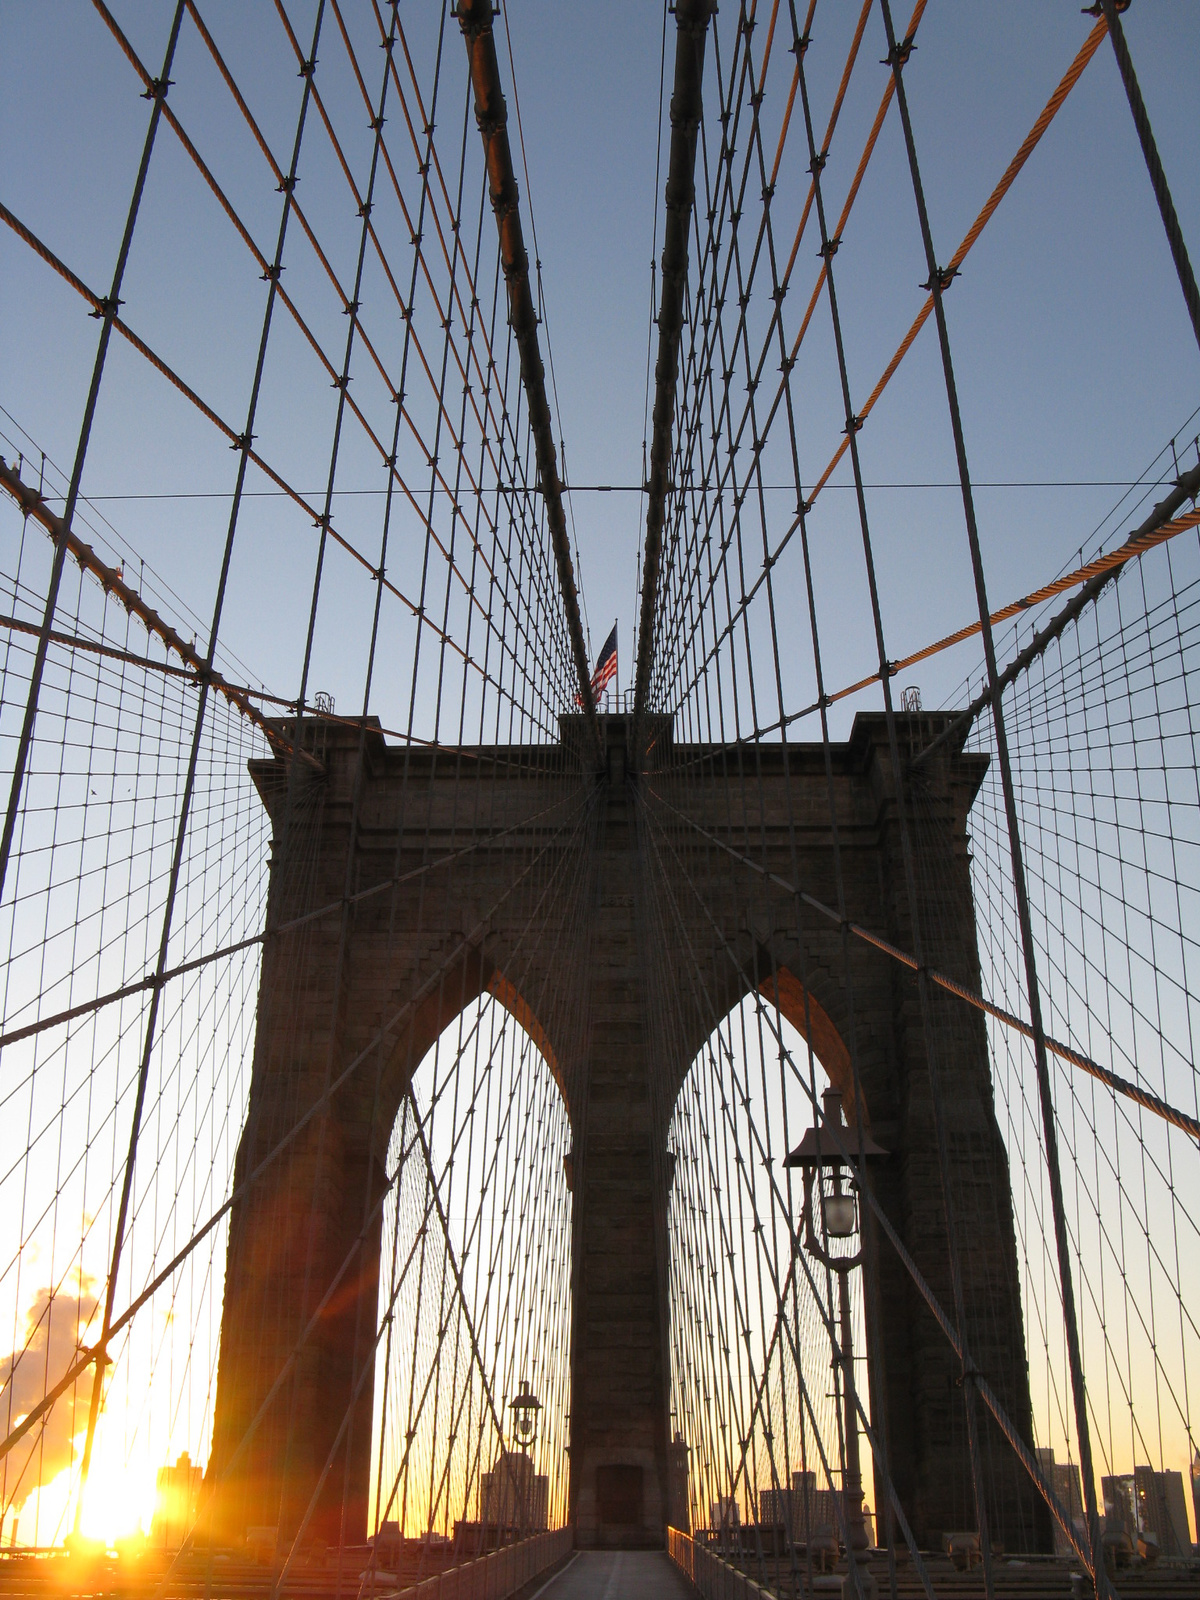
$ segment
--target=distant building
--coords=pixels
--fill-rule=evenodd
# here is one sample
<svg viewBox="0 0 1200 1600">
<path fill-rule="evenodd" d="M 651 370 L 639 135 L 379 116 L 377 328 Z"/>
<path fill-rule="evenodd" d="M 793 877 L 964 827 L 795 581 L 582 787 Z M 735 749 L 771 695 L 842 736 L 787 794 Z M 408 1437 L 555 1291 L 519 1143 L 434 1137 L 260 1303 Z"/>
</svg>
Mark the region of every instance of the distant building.
<svg viewBox="0 0 1200 1600">
<path fill-rule="evenodd" d="M 689 1449 L 681 1433 L 677 1431 L 668 1449 L 668 1525 L 685 1532 L 690 1532 L 689 1463 Z"/>
<path fill-rule="evenodd" d="M 1139 1527 L 1134 1479 L 1132 1475 L 1103 1476 L 1101 1483 L 1106 1530 L 1123 1529 L 1129 1537 L 1131 1545 L 1135 1549 Z"/>
<path fill-rule="evenodd" d="M 797 1471 L 792 1473 L 792 1487 L 788 1489 L 764 1489 L 759 1491 L 759 1521 L 766 1525 L 785 1525 L 790 1540 L 803 1544 L 821 1526 L 830 1526 L 840 1535 L 841 1523 L 839 1508 L 841 1497 L 839 1490 L 816 1488 L 816 1474 L 812 1471 Z M 868 1519 L 868 1538 L 872 1532 Z"/>
<path fill-rule="evenodd" d="M 548 1525 L 549 1480 L 547 1475 L 534 1473 L 532 1459 L 522 1452 L 502 1449 L 493 1470 L 482 1474 L 480 1480 L 480 1522 L 485 1526 L 518 1528 L 532 1532 L 545 1531 Z"/>
<path fill-rule="evenodd" d="M 794 1508 L 792 1491 L 788 1489 L 761 1489 L 758 1496 L 759 1508 L 759 1521 L 766 1526 L 773 1525 L 784 1526 L 788 1529 L 789 1537 L 802 1537 L 798 1530 Z"/>
<path fill-rule="evenodd" d="M 1134 1478 L 1137 1509 L 1141 1530 L 1156 1534 L 1160 1554 L 1168 1556 L 1190 1555 L 1191 1547 L 1183 1485 L 1182 1473 L 1178 1471 L 1156 1471 L 1148 1466 L 1135 1466 Z"/>
<path fill-rule="evenodd" d="M 710 1525 L 714 1532 L 727 1533 L 740 1528 L 740 1508 L 735 1497 L 722 1497 L 710 1504 Z"/>
<path fill-rule="evenodd" d="M 1198 1541 L 1200 1541 L 1200 1450 L 1197 1450 L 1191 1468 L 1191 1482 L 1194 1523 Z"/>
<path fill-rule="evenodd" d="M 1072 1463 L 1056 1463 L 1053 1447 L 1038 1447 L 1035 1452 L 1039 1466 L 1049 1486 L 1072 1522 L 1081 1534 L 1087 1530 L 1079 1467 Z M 1074 1554 L 1073 1547 L 1065 1532 L 1054 1518 L 1053 1525 L 1055 1555 L 1068 1555 Z"/>
<path fill-rule="evenodd" d="M 165 1549 L 179 1549 L 192 1528 L 203 1479 L 203 1468 L 192 1464 L 188 1452 L 182 1452 L 174 1466 L 167 1465 L 158 1470 L 156 1484 L 156 1503 L 149 1538 L 150 1544 Z"/>
</svg>

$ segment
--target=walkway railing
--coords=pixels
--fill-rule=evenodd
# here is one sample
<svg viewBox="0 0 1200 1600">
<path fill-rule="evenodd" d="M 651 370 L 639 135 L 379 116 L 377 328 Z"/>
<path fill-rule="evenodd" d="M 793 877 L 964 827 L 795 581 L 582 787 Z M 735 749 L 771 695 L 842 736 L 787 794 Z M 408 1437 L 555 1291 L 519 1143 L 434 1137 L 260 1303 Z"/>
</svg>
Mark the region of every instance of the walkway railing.
<svg viewBox="0 0 1200 1600">
<path fill-rule="evenodd" d="M 667 1528 L 667 1547 L 670 1558 L 693 1583 L 705 1600 L 774 1600 L 769 1592 L 737 1569 L 694 1541 L 688 1534 L 673 1528 Z"/>
<path fill-rule="evenodd" d="M 569 1554 L 573 1546 L 573 1528 L 568 1527 L 541 1534 L 491 1552 L 472 1561 L 431 1577 L 403 1592 L 406 1600 L 506 1600 L 539 1575 L 547 1571 Z"/>
</svg>

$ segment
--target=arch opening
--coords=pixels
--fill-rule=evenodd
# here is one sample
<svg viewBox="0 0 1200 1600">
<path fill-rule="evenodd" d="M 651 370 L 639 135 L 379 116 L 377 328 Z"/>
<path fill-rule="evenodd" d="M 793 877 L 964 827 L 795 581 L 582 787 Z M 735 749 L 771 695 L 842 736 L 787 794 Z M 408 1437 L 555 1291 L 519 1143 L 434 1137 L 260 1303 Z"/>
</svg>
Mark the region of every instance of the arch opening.
<svg viewBox="0 0 1200 1600">
<path fill-rule="evenodd" d="M 846 1119 L 854 1126 L 855 1096 L 848 1049 L 827 1011 L 786 968 L 778 968 L 727 1013 L 693 1060 L 680 1089 L 668 1130 L 670 1190 L 667 1204 L 674 1516 L 726 1543 L 764 1538 L 804 1542 L 824 1527 L 840 1538 L 845 1519 L 837 1500 L 853 1476 L 845 1432 L 844 1369 L 834 1360 L 841 1343 L 839 1284 L 805 1246 L 803 1174 L 782 1162 L 816 1120 L 826 1088 L 841 1092 Z M 855 1389 L 862 1409 L 871 1416 L 861 1269 L 846 1274 Z M 860 1456 L 868 1537 L 873 1541 L 873 1458 L 860 1427 Z"/>
<path fill-rule="evenodd" d="M 475 993 L 442 1028 L 421 1059 L 399 1101 L 386 1152 L 389 1193 L 382 1208 L 368 1524 L 380 1567 L 423 1576 L 528 1532 L 560 1526 L 567 1518 L 567 1423 L 570 1405 L 570 1327 L 571 1204 L 567 1181 L 571 1127 L 550 1040 L 516 987 L 499 973 L 481 971 Z M 526 1408 L 518 1398 L 526 1385 L 539 1406 Z"/>
</svg>

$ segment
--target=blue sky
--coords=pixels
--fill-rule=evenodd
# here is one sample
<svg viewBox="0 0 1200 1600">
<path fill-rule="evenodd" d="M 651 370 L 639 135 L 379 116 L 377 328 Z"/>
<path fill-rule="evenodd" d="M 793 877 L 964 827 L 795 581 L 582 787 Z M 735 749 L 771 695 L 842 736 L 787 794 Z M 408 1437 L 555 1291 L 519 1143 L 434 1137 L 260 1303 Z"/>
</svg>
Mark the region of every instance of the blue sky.
<svg viewBox="0 0 1200 1600">
<path fill-rule="evenodd" d="M 947 302 L 973 473 L 981 483 L 1104 481 L 1101 487 L 980 488 L 979 509 L 991 597 L 999 605 L 1067 566 L 1121 494 L 1107 483 L 1136 480 L 1197 407 L 1200 365 L 1109 46 L 1099 52 L 969 259 Z M 578 484 L 636 485 L 641 475 L 659 112 L 662 10 L 650 4 L 565 5 L 509 0 L 508 11 L 532 211 L 568 478 Z M 0 3 L 0 47 L 9 66 L 0 118 L 0 195 L 89 284 L 107 285 L 147 115 L 139 84 L 91 6 Z M 907 81 L 939 254 L 949 256 L 1092 25 L 1069 0 L 999 6 L 935 0 L 925 15 Z M 243 413 L 264 290 L 247 255 L 165 128 L 156 152 L 125 294 L 127 319 L 226 417 Z M 83 305 L 6 229 L 0 235 L 0 404 L 64 468 L 71 460 L 97 332 Z M 84 487 L 93 496 L 229 492 L 235 461 L 224 443 L 128 348 L 117 347 L 106 375 Z M 895 111 L 891 112 L 837 261 L 853 388 L 868 391 L 920 303 L 924 267 Z M 974 609 L 958 495 L 950 489 L 879 489 L 869 494 L 890 655 L 898 656 L 970 618 Z M 283 504 L 259 500 L 242 528 L 223 638 L 251 675 L 282 693 L 295 693 L 315 542 Z M 1137 0 L 1124 21 L 1186 237 L 1200 254 L 1195 95 L 1200 36 L 1191 4 Z M 955 474 L 932 322 L 860 437 L 866 479 L 879 484 L 946 482 Z M 171 103 L 265 248 L 273 238 L 279 198 L 244 128 L 186 22 Z M 201 621 L 208 619 L 226 518 L 221 500 L 97 500 L 129 548 L 145 558 Z M 619 619 L 622 681 L 631 681 L 638 542 L 645 507 L 636 494 L 577 492 L 571 501 L 593 649 Z M 849 681 L 875 663 L 845 461 L 813 519 L 812 537 L 833 682 Z M 273 8 L 211 3 L 202 10 L 275 149 L 289 143 L 299 85 Z M 270 415 L 292 483 L 317 491 L 324 483 L 333 396 L 285 331 L 278 341 Z M 882 23 L 874 10 L 826 173 L 832 208 L 839 204 L 885 79 Z M 302 168 L 305 198 L 340 269 L 353 264 L 354 212 L 319 129 L 310 129 Z M 363 629 L 362 595 L 332 583 L 317 642 L 316 678 L 354 699 L 362 662 L 344 643 Z M 827 1 L 817 12 L 808 59 L 815 122 L 823 126 L 857 8 Z M 839 435 L 824 305 L 814 318 L 810 432 L 803 453 L 811 482 Z M 170 7 L 124 3 L 113 10 L 147 63 L 161 59 Z M 450 30 L 445 107 L 438 143 L 455 148 L 465 79 L 461 40 Z M 948 696 L 979 655 L 971 645 L 921 670 L 927 705 Z M 354 445 L 344 450 L 338 486 L 379 489 L 378 463 Z M 401 7 L 417 55 L 432 45 L 432 7 Z M 780 189 L 803 180 L 801 133 L 793 128 Z M 805 299 L 817 265 L 811 232 L 795 284 Z M 397 642 L 393 694 L 381 687 L 384 718 L 397 711 L 404 672 Z M 793 703 L 809 699 L 804 651 L 797 645 Z M 784 491 L 769 501 L 774 522 L 785 527 L 794 500 Z M 297 253 L 289 286 L 320 291 Z M 329 305 L 319 326 L 339 341 L 344 324 Z M 788 81 L 781 68 L 769 81 L 767 114 Z M 727 41 L 736 11 L 727 4 L 716 22 Z M 304 38 L 312 5 L 289 8 Z M 337 51 L 330 36 L 321 53 L 335 79 Z M 781 580 L 800 599 L 798 566 Z"/>
</svg>

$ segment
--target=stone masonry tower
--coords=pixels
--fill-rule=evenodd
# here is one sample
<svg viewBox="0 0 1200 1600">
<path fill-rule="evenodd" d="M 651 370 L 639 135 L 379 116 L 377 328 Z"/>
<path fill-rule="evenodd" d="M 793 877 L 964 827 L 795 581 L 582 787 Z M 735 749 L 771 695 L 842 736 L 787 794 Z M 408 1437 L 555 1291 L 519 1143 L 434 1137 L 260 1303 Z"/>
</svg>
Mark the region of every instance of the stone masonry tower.
<svg viewBox="0 0 1200 1600">
<path fill-rule="evenodd" d="M 635 905 L 644 876 L 637 807 L 688 818 L 787 882 L 795 871 L 818 898 L 835 900 L 827 775 L 821 746 L 759 746 L 730 751 L 674 747 L 664 718 L 653 772 L 630 772 L 625 718 L 603 717 L 607 766 L 598 775 L 576 758 L 570 717 L 560 747 L 442 750 L 389 748 L 375 728 L 327 727 L 310 761 L 280 756 L 253 769 L 276 834 L 264 952 L 250 1106 L 236 1172 L 245 1184 L 285 1137 L 288 1143 L 248 1186 L 231 1219 L 211 1474 L 220 1483 L 213 1537 L 231 1543 L 259 1524 L 290 1538 L 315 1493 L 312 1537 L 361 1544 L 367 1533 L 372 1403 L 367 1354 L 377 1315 L 380 1257 L 378 1198 L 392 1123 L 413 1072 L 448 1021 L 485 990 L 505 1002 L 553 1060 L 574 1130 L 570 1504 L 579 1546 L 661 1544 L 668 1512 L 670 1371 L 664 1245 L 666 1123 L 680 1083 L 714 1026 L 687 998 L 696 987 L 732 1006 L 755 984 L 803 1031 L 808 1016 L 820 1060 L 851 1107 L 848 1041 L 853 1034 L 870 1132 L 889 1153 L 871 1174 L 876 1192 L 907 1250 L 945 1307 L 952 1306 L 930 1087 L 936 1079 L 950 1131 L 950 1187 L 961 1237 L 969 1339 L 975 1359 L 1028 1439 L 1031 1419 L 1007 1161 L 995 1115 L 982 1020 L 955 1000 L 939 1001 L 926 1031 L 910 972 L 866 944 L 853 945 L 848 972 L 838 927 L 797 927 L 793 896 L 724 867 L 701 881 L 709 922 L 676 929 L 654 953 L 640 947 Z M 919 1542 L 973 1522 L 958 1372 L 946 1341 L 893 1251 L 877 1243 L 868 1322 L 872 1414 L 887 1436 L 892 1477 Z M 833 749 L 833 786 L 848 916 L 904 949 L 912 949 L 911 912 L 901 870 L 895 783 L 882 717 L 859 716 L 849 742 Z M 925 959 L 974 988 L 979 984 L 965 824 L 987 762 L 944 745 L 910 787 Z M 585 870 L 573 879 L 590 898 L 591 958 L 568 969 L 591 986 L 583 1008 L 561 992 L 562 950 L 579 918 L 551 896 L 515 959 L 534 884 L 552 880 L 551 822 L 582 802 L 589 799 Z M 1021 1475 L 1001 1465 L 988 1478 L 992 1534 L 1010 1550 L 1042 1548 L 1045 1524 Z M 680 1020 L 677 1060 L 650 1055 L 651 1015 L 670 1000 Z M 945 724 L 920 714 L 900 719 L 905 738 L 924 744 Z M 731 775 L 754 796 L 753 823 L 728 811 Z M 470 843 L 469 863 L 437 872 L 416 870 Z M 1010 1459 L 985 1424 L 985 1460 Z M 698 986 L 685 985 L 686 962 L 709 961 Z M 527 887 L 504 896 L 528 862 Z"/>
</svg>

